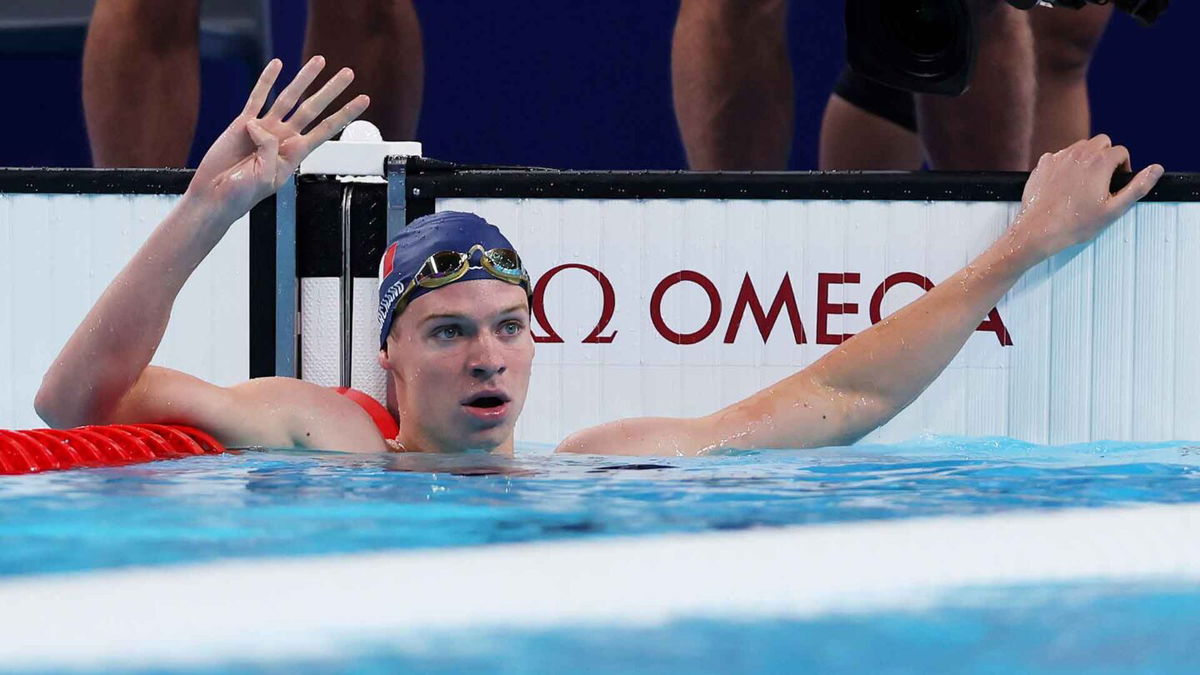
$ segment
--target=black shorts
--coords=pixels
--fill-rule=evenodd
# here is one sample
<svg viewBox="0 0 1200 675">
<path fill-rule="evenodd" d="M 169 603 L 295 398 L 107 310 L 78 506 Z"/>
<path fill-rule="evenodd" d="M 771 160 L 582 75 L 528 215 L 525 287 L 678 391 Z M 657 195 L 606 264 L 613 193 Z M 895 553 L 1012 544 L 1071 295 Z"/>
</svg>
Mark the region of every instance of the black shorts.
<svg viewBox="0 0 1200 675">
<path fill-rule="evenodd" d="M 885 86 L 855 73 L 847 65 L 842 72 L 834 87 L 834 93 L 850 103 L 872 114 L 888 120 L 916 134 L 917 128 L 914 97 L 911 92 Z"/>
</svg>

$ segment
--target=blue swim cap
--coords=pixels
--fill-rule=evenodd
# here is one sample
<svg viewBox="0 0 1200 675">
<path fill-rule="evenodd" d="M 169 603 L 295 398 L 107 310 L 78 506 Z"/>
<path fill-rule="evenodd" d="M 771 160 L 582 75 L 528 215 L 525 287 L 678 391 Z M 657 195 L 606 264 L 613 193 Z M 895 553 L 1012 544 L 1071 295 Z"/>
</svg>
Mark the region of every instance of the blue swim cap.
<svg viewBox="0 0 1200 675">
<path fill-rule="evenodd" d="M 514 248 L 498 228 L 477 215 L 461 212 L 445 211 L 417 218 L 404 228 L 390 242 L 381 260 L 378 315 L 381 348 L 385 345 L 399 297 L 430 256 L 441 251 L 468 253 L 473 246 L 479 245 L 485 250 L 497 248 Z M 480 265 L 479 259 L 472 259 L 471 267 L 459 281 L 497 278 L 485 269 L 474 269 Z M 418 285 L 407 296 L 408 303 L 432 290 Z M 531 292 L 527 282 L 521 284 L 527 293 Z"/>
</svg>

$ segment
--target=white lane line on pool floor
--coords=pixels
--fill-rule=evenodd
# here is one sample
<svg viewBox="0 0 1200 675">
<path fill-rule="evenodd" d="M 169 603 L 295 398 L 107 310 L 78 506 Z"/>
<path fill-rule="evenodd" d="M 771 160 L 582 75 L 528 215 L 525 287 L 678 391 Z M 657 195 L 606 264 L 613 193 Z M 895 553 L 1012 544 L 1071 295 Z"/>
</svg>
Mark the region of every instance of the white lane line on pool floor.
<svg viewBox="0 0 1200 675">
<path fill-rule="evenodd" d="M 720 533 L 495 546 L 437 551 L 238 561 L 13 579 L 0 583 L 0 668 L 122 665 L 129 666 L 185 665 L 246 660 L 321 657 L 369 640 L 417 641 L 429 631 L 487 627 L 542 628 L 574 624 L 650 625 L 681 618 L 732 618 L 805 617 L 836 611 L 864 611 L 920 607 L 955 589 L 984 586 L 1100 581 L 1200 582 L 1200 504 L 864 522 Z"/>
</svg>

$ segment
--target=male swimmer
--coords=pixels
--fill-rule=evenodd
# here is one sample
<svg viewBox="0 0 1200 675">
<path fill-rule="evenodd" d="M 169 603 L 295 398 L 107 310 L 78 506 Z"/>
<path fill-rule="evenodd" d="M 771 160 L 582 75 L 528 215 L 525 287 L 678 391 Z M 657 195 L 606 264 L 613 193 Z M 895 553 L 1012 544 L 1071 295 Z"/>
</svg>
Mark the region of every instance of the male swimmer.
<svg viewBox="0 0 1200 675">
<path fill-rule="evenodd" d="M 161 339 L 176 295 L 190 274 L 236 220 L 289 179 L 302 158 L 364 111 L 369 101 L 361 95 L 302 134 L 349 85 L 354 75 L 344 68 L 304 102 L 300 96 L 322 70 L 323 60 L 314 56 L 263 115 L 259 116 L 281 65 L 273 60 L 261 75 L 243 111 L 208 151 L 183 197 L 99 299 L 46 374 L 35 404 L 40 416 L 54 427 L 112 423 L 178 423 L 201 427 L 229 446 L 299 447 L 362 452 L 513 453 L 514 426 L 525 401 L 534 352 L 529 326 L 529 280 L 510 244 L 496 228 L 469 214 L 439 214 L 414 222 L 389 247 L 382 265 L 380 362 L 396 391 L 397 429 L 388 432 L 357 402 L 328 389 L 292 378 L 262 378 L 224 389 L 176 371 L 148 365 Z M 579 431 L 562 442 L 558 451 L 601 454 L 696 455 L 712 449 L 794 448 L 849 444 L 887 421 L 913 401 L 947 365 L 988 312 L 1025 271 L 1065 248 L 1089 241 L 1152 189 L 1164 170 L 1156 164 L 1145 168 L 1115 195 L 1108 190 L 1114 171 L 1129 167 L 1128 151 L 1101 135 L 1042 157 L 1025 188 L 1022 208 L 1004 235 L 963 269 L 883 321 L 848 340 L 810 366 L 744 400 L 699 419 L 649 418 L 622 420 Z"/>
</svg>

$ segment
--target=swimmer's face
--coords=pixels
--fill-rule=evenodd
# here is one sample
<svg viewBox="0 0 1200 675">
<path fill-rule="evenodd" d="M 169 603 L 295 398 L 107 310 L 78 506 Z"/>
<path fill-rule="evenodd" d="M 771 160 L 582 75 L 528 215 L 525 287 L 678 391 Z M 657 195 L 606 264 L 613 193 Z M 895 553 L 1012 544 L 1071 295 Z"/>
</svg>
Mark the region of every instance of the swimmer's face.
<svg viewBox="0 0 1200 675">
<path fill-rule="evenodd" d="M 529 306 L 524 288 L 495 279 L 456 282 L 416 298 L 395 320 L 388 337 L 386 351 L 381 351 L 380 362 L 394 380 L 401 425 L 401 442 L 423 450 L 459 451 L 480 450 L 511 452 L 514 425 L 525 403 L 535 346 L 529 329 Z"/>
</svg>

